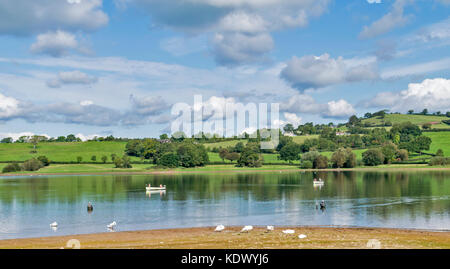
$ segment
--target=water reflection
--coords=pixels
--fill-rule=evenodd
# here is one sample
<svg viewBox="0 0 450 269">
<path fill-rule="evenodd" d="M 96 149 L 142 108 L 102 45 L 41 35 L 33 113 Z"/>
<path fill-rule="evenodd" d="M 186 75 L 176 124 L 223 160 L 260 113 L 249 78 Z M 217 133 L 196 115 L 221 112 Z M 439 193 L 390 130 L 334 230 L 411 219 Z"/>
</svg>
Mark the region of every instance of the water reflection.
<svg viewBox="0 0 450 269">
<path fill-rule="evenodd" d="M 160 228 L 223 225 L 336 225 L 419 228 L 426 229 L 450 229 L 450 189 L 449 172 L 444 171 L 422 172 L 345 172 L 294 173 L 257 173 L 197 175 L 99 176 L 53 176 L 0 178 L 0 238 L 9 238 L 99 232 L 104 231 L 105 225 L 115 219 L 120 230 L 155 229 Z M 145 192 L 147 183 L 153 186 L 166 185 L 168 190 Z M 55 220 L 60 224 L 56 231 L 50 231 L 47 224 Z M 315 186 L 312 179 L 321 177 L 324 181 L 323 186 Z M 320 210 L 317 206 L 324 199 L 326 203 L 326 209 Z M 89 201 L 94 205 L 95 211 L 85 210 Z"/>
</svg>

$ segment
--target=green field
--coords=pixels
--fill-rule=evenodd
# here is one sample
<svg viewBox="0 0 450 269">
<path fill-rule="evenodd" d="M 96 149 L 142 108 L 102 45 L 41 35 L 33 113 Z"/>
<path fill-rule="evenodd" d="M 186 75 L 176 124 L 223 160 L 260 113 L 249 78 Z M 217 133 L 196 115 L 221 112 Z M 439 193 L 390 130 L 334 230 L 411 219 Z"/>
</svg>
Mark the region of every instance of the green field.
<svg viewBox="0 0 450 269">
<path fill-rule="evenodd" d="M 436 153 L 437 149 L 442 149 L 444 153 L 445 156 L 450 156 L 450 132 L 424 132 L 423 134 L 428 137 L 432 138 L 432 143 L 429 151 L 426 152 L 430 153 Z"/>
<path fill-rule="evenodd" d="M 375 117 L 362 120 L 362 123 L 370 123 L 376 125 L 384 124 L 384 122 L 390 122 L 393 124 L 397 123 L 408 122 L 408 121 L 412 123 L 420 126 L 425 123 L 433 123 L 431 127 L 436 129 L 443 128 L 450 128 L 450 125 L 442 123 L 442 120 L 446 120 L 450 118 L 443 116 L 419 115 L 394 114 L 386 114 L 384 120 L 379 117 Z"/>
<path fill-rule="evenodd" d="M 221 148 L 233 147 L 239 142 L 245 143 L 244 144 L 244 146 L 247 142 L 248 141 L 244 139 L 242 140 L 233 140 L 221 142 L 213 143 L 204 143 L 204 146 L 209 150 L 213 149 L 214 148 L 218 148 L 223 147 Z"/>
<path fill-rule="evenodd" d="M 36 156 L 45 155 L 52 161 L 65 162 L 76 162 L 77 156 L 81 156 L 83 158 L 83 162 L 91 162 L 91 158 L 94 154 L 97 158 L 97 162 L 101 163 L 101 157 L 104 155 L 108 157 L 108 161 L 111 161 L 110 155 L 113 153 L 121 157 L 124 153 L 126 142 L 107 141 L 103 142 L 87 141 L 89 142 L 63 142 L 39 143 L 37 147 L 37 153 L 30 153 L 33 149 L 32 143 L 0 143 L 0 162 L 5 161 L 24 161 Z M 132 157 L 133 162 L 134 161 L 140 158 Z"/>
</svg>

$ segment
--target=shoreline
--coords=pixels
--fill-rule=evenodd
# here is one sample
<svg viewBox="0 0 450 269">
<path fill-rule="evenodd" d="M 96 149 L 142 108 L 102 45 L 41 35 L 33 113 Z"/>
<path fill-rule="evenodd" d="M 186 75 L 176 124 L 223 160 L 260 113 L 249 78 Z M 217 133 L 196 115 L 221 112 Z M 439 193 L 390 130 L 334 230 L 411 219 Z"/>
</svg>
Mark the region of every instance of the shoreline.
<svg viewBox="0 0 450 269">
<path fill-rule="evenodd" d="M 67 242 L 71 239 L 79 240 L 81 248 L 103 248 L 107 249 L 114 248 L 123 248 L 132 249 L 136 248 L 153 249 L 209 249 L 213 248 L 224 249 L 250 249 L 254 248 L 263 249 L 301 249 L 332 248 L 336 249 L 343 248 L 351 249 L 368 248 L 368 240 L 378 240 L 381 248 L 398 249 L 429 248 L 450 249 L 450 231 L 441 231 L 395 228 L 347 227 L 299 226 L 276 226 L 274 231 L 267 232 L 265 227 L 256 226 L 252 231 L 241 233 L 242 226 L 231 226 L 220 232 L 214 232 L 214 227 L 184 228 L 149 230 L 112 232 L 31 238 L 11 239 L 0 240 L 0 249 L 13 248 L 17 249 L 26 248 L 36 249 L 47 248 L 67 248 Z M 286 229 L 295 229 L 295 234 L 285 234 L 281 232 Z M 308 237 L 301 239 L 297 238 L 299 234 L 304 234 Z"/>
<path fill-rule="evenodd" d="M 149 171 L 118 171 L 96 172 L 95 171 L 89 172 L 47 172 L 11 173 L 0 173 L 0 177 L 34 176 L 57 175 L 163 175 L 186 174 L 231 173 L 267 173 L 284 172 L 288 173 L 297 172 L 346 172 L 350 171 L 359 172 L 383 172 L 387 171 L 391 172 L 400 171 L 450 171 L 450 167 L 377 167 L 379 168 L 371 167 L 343 168 L 311 169 L 291 168 L 284 166 L 279 169 L 262 169 L 240 168 L 209 170 L 203 170 L 200 168 L 196 168 L 199 170 L 173 170 L 173 169 Z"/>
</svg>

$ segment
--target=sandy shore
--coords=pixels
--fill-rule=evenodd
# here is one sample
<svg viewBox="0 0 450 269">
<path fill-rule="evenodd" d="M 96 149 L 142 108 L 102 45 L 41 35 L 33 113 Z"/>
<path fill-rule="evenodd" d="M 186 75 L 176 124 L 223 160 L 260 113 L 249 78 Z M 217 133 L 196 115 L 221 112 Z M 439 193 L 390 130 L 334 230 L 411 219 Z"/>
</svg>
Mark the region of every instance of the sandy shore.
<svg viewBox="0 0 450 269">
<path fill-rule="evenodd" d="M 381 248 L 399 249 L 408 248 L 443 248 L 450 249 L 450 232 L 439 232 L 414 230 L 375 228 L 342 228 L 308 227 L 275 227 L 275 231 L 267 232 L 264 227 L 255 227 L 252 231 L 245 233 L 240 232 L 241 227 L 228 227 L 222 232 L 214 232 L 214 227 L 206 227 L 204 228 L 191 228 L 101 233 L 65 236 L 4 240 L 0 240 L 0 248 L 57 248 L 70 248 L 66 246 L 70 239 L 78 239 L 81 248 L 122 248 L 171 249 L 208 249 L 212 248 L 227 249 L 250 249 L 254 248 L 261 249 L 298 249 L 304 248 L 308 249 L 323 248 L 367 248 L 368 241 L 374 239 L 379 240 Z M 296 234 L 282 234 L 283 229 L 294 229 Z M 298 234 L 305 234 L 307 238 L 299 239 Z"/>
</svg>

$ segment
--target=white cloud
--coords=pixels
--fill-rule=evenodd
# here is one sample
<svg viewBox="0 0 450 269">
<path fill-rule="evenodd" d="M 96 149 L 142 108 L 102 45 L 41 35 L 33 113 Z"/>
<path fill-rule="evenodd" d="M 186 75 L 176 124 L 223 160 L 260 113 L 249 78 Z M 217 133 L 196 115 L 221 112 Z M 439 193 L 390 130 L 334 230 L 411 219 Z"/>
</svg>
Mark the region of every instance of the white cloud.
<svg viewBox="0 0 450 269">
<path fill-rule="evenodd" d="M 107 14 L 102 11 L 102 0 L 70 0 L 66 1 L 60 0 L 36 0 L 32 1 L 26 0 L 4 0 L 0 2 L 0 34 L 25 35 L 57 30 L 74 31 L 80 30 L 87 31 L 95 30 L 107 24 L 108 20 Z"/>
<path fill-rule="evenodd" d="M 83 141 L 91 140 L 97 137 L 104 137 L 101 135 L 95 134 L 85 135 L 81 133 L 79 133 L 74 136 L 78 138 L 79 138 Z"/>
<path fill-rule="evenodd" d="M 74 35 L 70 33 L 58 30 L 54 32 L 48 32 L 44 34 L 37 35 L 37 41 L 30 46 L 30 51 L 35 54 L 47 54 L 54 57 L 60 57 L 68 54 L 72 50 L 76 50 L 80 48 L 79 44 Z"/>
<path fill-rule="evenodd" d="M 120 0 L 116 1 L 120 7 L 127 6 L 135 6 L 150 13 L 153 25 L 165 27 L 191 35 L 207 35 L 212 36 L 211 40 L 212 50 L 216 62 L 220 65 L 236 65 L 252 63 L 258 61 L 260 57 L 264 58 L 273 48 L 273 41 L 270 32 L 295 27 L 305 27 L 312 18 L 319 16 L 325 12 L 331 0 L 277 0 L 234 0 L 230 1 L 216 0 L 175 0 L 171 1 L 157 0 Z"/>
<path fill-rule="evenodd" d="M 95 83 L 98 81 L 98 78 L 94 76 L 91 76 L 87 74 L 77 70 L 73 71 L 63 72 L 59 72 L 57 77 L 56 79 L 52 79 L 47 81 L 47 86 L 53 88 L 57 88 L 61 87 L 62 84 L 80 84 L 87 85 Z"/>
<path fill-rule="evenodd" d="M 4 95 L 0 93 L 0 120 L 3 118 L 9 118 L 15 116 L 19 111 L 19 101 L 14 98 L 5 96 Z"/>
<path fill-rule="evenodd" d="M 372 38 L 388 32 L 397 27 L 400 27 L 404 25 L 410 20 L 410 16 L 404 14 L 404 9 L 405 5 L 412 1 L 410 0 L 396 0 L 393 5 L 391 11 L 386 14 L 380 19 L 375 21 L 369 26 L 365 26 L 359 36 L 359 37 L 363 39 Z"/>
<path fill-rule="evenodd" d="M 382 71 L 381 76 L 382 79 L 393 79 L 407 76 L 420 75 L 425 74 L 430 72 L 434 72 L 444 70 L 450 70 L 450 58 L 443 58 L 443 59 L 427 62 L 415 64 L 411 64 L 406 66 L 391 67 L 386 69 Z"/>
<path fill-rule="evenodd" d="M 311 55 L 298 58 L 294 56 L 291 60 L 287 62 L 287 66 L 281 71 L 281 77 L 298 89 L 303 90 L 310 88 L 318 88 L 348 82 L 371 80 L 377 79 L 379 77 L 376 63 L 376 59 L 372 57 L 364 59 L 344 59 L 342 56 L 335 59 L 331 58 L 329 54 L 324 54 L 320 56 L 313 56 Z"/>
<path fill-rule="evenodd" d="M 370 4 L 379 4 L 383 2 L 380 0 L 368 0 L 366 1 Z"/>
<path fill-rule="evenodd" d="M 284 114 L 283 114 L 287 122 L 292 124 L 295 128 L 296 127 L 302 122 L 302 118 L 298 116 L 294 113 L 285 112 Z"/>
<path fill-rule="evenodd" d="M 371 100 L 366 103 L 366 106 L 371 107 L 377 107 L 390 108 L 391 111 L 400 112 L 405 112 L 411 109 L 416 111 L 420 111 L 426 108 L 430 111 L 439 111 L 443 112 L 450 111 L 450 80 L 442 78 L 436 78 L 434 79 L 426 79 L 420 83 L 410 83 L 407 89 L 399 92 L 383 92 L 378 94 Z"/>
<path fill-rule="evenodd" d="M 356 112 L 352 105 L 350 104 L 346 101 L 342 99 L 341 99 L 337 101 L 332 101 L 328 102 L 328 109 L 324 114 L 325 117 L 334 118 L 345 118 L 350 116 L 356 113 Z"/>
</svg>

